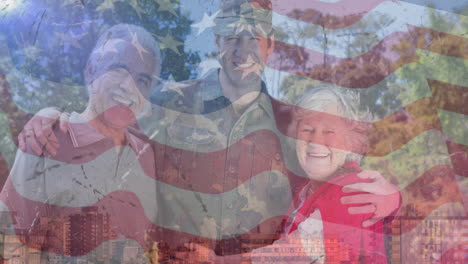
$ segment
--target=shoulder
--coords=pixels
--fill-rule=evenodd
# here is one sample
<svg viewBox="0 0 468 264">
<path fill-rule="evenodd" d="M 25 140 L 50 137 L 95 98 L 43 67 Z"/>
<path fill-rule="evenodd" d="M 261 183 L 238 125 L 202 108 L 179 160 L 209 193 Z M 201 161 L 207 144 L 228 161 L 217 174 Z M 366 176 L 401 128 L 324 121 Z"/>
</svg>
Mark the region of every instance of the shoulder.
<svg viewBox="0 0 468 264">
<path fill-rule="evenodd" d="M 10 171 L 7 183 L 2 191 L 2 196 L 7 197 L 13 197 L 18 194 L 31 200 L 38 197 L 43 197 L 44 191 L 43 187 L 47 171 L 46 169 L 44 156 L 35 154 L 32 150 L 30 146 L 28 146 L 26 151 L 24 152 L 18 149 L 13 165 Z"/>
<path fill-rule="evenodd" d="M 185 113 L 195 113 L 199 111 L 202 106 L 202 89 L 206 81 L 203 79 L 199 79 L 195 80 L 192 80 L 180 82 L 172 82 L 164 84 L 160 87 L 151 95 L 150 99 L 152 103 L 161 107 L 172 110 Z"/>
<path fill-rule="evenodd" d="M 44 155 L 39 155 L 35 153 L 32 149 L 30 145 L 27 145 L 27 148 L 25 152 L 19 149 L 17 150 L 13 166 L 10 173 L 10 177 L 14 176 L 17 177 L 20 175 L 26 175 L 31 173 L 40 172 L 44 164 Z"/>
</svg>

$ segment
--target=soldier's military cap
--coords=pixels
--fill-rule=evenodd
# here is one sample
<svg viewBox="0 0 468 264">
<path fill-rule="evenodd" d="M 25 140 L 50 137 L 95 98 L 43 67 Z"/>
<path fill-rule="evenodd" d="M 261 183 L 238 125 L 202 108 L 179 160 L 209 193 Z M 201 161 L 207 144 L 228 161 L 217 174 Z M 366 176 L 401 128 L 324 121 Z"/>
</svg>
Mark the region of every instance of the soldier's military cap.
<svg viewBox="0 0 468 264">
<path fill-rule="evenodd" d="M 272 31 L 272 19 L 271 4 L 270 0 L 220 0 L 222 1 L 220 10 L 214 21 L 215 25 L 213 29 L 214 33 L 218 35 L 253 35 L 258 34 L 267 37 Z"/>
</svg>

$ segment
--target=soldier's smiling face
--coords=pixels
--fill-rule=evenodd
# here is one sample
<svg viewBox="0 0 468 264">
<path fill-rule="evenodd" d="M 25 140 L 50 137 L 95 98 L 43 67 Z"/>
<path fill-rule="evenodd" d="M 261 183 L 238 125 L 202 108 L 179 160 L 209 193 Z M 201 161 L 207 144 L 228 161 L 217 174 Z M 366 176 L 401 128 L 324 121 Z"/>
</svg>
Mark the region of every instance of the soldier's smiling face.
<svg viewBox="0 0 468 264">
<path fill-rule="evenodd" d="M 216 44 L 220 57 L 220 63 L 222 66 L 222 70 L 230 83 L 238 87 L 247 86 L 253 83 L 258 83 L 265 68 L 265 62 L 267 57 L 271 51 L 272 45 L 272 41 L 266 38 L 257 36 L 253 34 L 240 35 L 228 35 L 226 36 L 216 35 Z"/>
</svg>

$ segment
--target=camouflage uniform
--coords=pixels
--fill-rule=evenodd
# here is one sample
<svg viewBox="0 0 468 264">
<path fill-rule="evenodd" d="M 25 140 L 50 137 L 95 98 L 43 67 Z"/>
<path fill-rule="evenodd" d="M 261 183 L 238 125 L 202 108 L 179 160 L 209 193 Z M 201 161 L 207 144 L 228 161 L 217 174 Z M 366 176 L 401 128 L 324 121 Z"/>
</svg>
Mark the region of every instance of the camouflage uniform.
<svg viewBox="0 0 468 264">
<path fill-rule="evenodd" d="M 259 97 L 240 115 L 236 113 L 229 99 L 224 96 L 218 78 L 218 71 L 213 71 L 204 79 L 175 84 L 181 89 L 177 92 L 172 89 L 158 94 L 154 97 L 159 99 L 153 107 L 152 120 L 140 121 L 143 130 L 154 142 L 157 178 L 168 185 L 161 184 L 159 192 L 159 209 L 158 224 L 163 227 L 215 240 L 225 240 L 212 246 L 221 254 L 238 253 L 249 244 L 249 230 L 253 230 L 250 234 L 272 235 L 266 244 L 271 243 L 278 232 L 284 214 L 290 205 L 292 198 L 291 190 L 297 186 L 296 181 L 291 185 L 291 174 L 286 171 L 283 160 L 285 147 L 279 139 L 271 103 L 272 98 L 268 95 L 264 83 Z M 174 189 L 174 185 L 184 190 Z"/>
<path fill-rule="evenodd" d="M 291 203 L 293 191 L 301 179 L 292 177 L 285 168 L 283 157 L 295 157 L 295 154 L 285 154 L 286 146 L 278 132 L 272 107 L 272 98 L 268 95 L 264 82 L 261 83 L 261 94 L 241 113 L 236 112 L 230 100 L 224 96 L 219 79 L 219 71 L 214 70 L 203 79 L 179 83 L 172 83 L 153 96 L 153 108 L 151 120 L 141 120 L 140 125 L 145 134 L 152 139 L 155 153 L 156 177 L 160 182 L 158 193 L 159 213 L 156 224 L 171 231 L 159 236 L 173 248 L 180 246 L 191 238 L 206 238 L 208 246 L 212 247 L 219 254 L 235 254 L 257 247 L 272 243 L 280 228 L 283 217 Z M 253 35 L 257 34 L 267 37 L 272 32 L 271 15 L 267 8 L 253 8 L 248 0 L 222 0 L 221 11 L 215 19 L 214 33 L 221 36 L 234 35 Z M 255 1 L 261 4 L 268 1 Z"/>
</svg>

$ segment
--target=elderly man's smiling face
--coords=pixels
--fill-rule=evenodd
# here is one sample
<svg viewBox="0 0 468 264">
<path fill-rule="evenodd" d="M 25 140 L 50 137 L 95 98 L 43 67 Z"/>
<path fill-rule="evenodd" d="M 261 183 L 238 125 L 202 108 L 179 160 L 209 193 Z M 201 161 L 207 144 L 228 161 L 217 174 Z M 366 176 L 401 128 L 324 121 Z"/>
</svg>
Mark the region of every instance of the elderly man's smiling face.
<svg viewBox="0 0 468 264">
<path fill-rule="evenodd" d="M 119 49 L 118 53 L 107 54 L 101 59 L 109 59 L 104 73 L 94 80 L 91 84 L 90 95 L 92 107 L 97 116 L 107 125 L 115 128 L 125 127 L 134 123 L 138 114 L 148 102 L 147 99 L 152 87 L 152 80 L 156 67 L 159 67 L 153 55 L 148 52 L 141 52 L 131 43 L 122 40 L 118 44 Z"/>
</svg>

